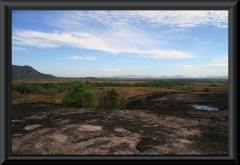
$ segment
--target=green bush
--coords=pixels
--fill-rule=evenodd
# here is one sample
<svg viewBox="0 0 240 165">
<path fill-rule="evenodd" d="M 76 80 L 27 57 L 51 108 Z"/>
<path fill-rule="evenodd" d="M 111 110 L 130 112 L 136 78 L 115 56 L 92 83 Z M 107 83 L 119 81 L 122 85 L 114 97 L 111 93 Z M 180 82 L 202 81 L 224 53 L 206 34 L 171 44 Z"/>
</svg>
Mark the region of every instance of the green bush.
<svg viewBox="0 0 240 165">
<path fill-rule="evenodd" d="M 98 100 L 98 104 L 97 107 L 103 109 L 124 109 L 126 106 L 127 100 L 125 95 L 126 93 L 122 91 L 121 92 L 116 90 L 117 89 L 112 89 L 110 90 L 105 92 L 101 94 Z"/>
<path fill-rule="evenodd" d="M 205 92 L 210 92 L 210 89 L 208 88 L 206 88 L 202 91 Z"/>
<path fill-rule="evenodd" d="M 68 91 L 64 97 L 63 96 L 62 103 L 66 106 L 70 107 L 87 108 L 91 108 L 95 106 L 95 95 L 93 90 L 90 84 L 85 84 L 81 82 L 79 83 L 74 84 L 72 88 Z"/>
<path fill-rule="evenodd" d="M 17 100 L 18 100 L 22 98 L 24 96 L 17 91 L 18 90 L 13 90 L 12 93 L 12 99 Z"/>
</svg>

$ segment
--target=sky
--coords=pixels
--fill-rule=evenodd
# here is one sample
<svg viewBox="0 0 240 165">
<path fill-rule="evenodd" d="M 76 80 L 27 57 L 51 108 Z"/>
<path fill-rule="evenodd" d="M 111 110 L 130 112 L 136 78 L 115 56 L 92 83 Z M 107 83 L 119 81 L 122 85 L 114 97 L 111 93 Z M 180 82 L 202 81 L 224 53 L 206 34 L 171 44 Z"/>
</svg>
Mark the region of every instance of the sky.
<svg viewBox="0 0 240 165">
<path fill-rule="evenodd" d="M 174 76 L 181 75 L 192 77 L 205 76 L 228 76 L 228 10 L 193 10 L 189 11 L 185 10 L 112 10 L 66 10 L 62 11 L 58 10 L 53 11 L 49 10 L 12 10 L 12 64 L 22 66 L 27 65 L 32 67 L 42 73 L 49 74 L 59 77 L 106 77 L 128 75 Z"/>
</svg>

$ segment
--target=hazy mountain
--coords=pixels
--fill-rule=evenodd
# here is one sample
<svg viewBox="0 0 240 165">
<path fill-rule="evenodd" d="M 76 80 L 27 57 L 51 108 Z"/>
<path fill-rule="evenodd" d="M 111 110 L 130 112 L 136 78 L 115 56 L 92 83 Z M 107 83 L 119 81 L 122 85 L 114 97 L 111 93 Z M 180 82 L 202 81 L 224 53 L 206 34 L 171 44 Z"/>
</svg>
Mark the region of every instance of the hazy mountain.
<svg viewBox="0 0 240 165">
<path fill-rule="evenodd" d="M 124 75 L 122 76 L 115 76 L 112 78 L 157 78 L 159 77 L 147 75 Z"/>
<path fill-rule="evenodd" d="M 144 75 L 125 75 L 121 76 L 114 76 L 114 78 L 160 78 L 162 79 L 167 78 L 165 79 L 170 78 L 188 78 L 188 77 L 180 75 L 172 76 L 158 76 Z"/>
<path fill-rule="evenodd" d="M 228 76 L 207 76 L 204 78 L 215 78 L 220 79 L 218 78 L 223 79 L 228 79 Z"/>
<path fill-rule="evenodd" d="M 167 79 L 171 78 L 175 79 L 184 78 L 201 78 L 206 79 L 207 77 L 207 79 L 211 78 L 216 79 L 228 79 L 228 76 L 208 76 L 190 77 L 182 75 L 168 76 L 159 76 L 143 75 L 124 75 L 120 76 L 115 76 L 112 78 L 154 78 Z"/>
<path fill-rule="evenodd" d="M 62 78 L 60 77 L 56 77 L 50 74 L 45 74 L 41 73 L 30 66 L 22 66 L 12 65 L 12 78 Z M 122 78 L 126 79 L 130 78 L 139 79 L 171 79 L 188 78 L 192 78 L 209 79 L 228 79 L 228 76 L 209 76 L 189 77 L 181 75 L 169 76 L 164 75 L 162 76 L 141 75 L 122 75 L 122 76 L 104 77 L 98 77 L 101 78 Z M 89 78 L 98 78 L 96 77 L 86 77 Z M 72 78 L 74 77 L 70 77 L 68 78 Z M 80 78 L 78 77 L 77 77 L 75 78 Z"/>
<path fill-rule="evenodd" d="M 12 78 L 56 78 L 55 76 L 48 74 L 44 74 L 39 72 L 30 66 L 24 66 L 12 65 Z"/>
</svg>

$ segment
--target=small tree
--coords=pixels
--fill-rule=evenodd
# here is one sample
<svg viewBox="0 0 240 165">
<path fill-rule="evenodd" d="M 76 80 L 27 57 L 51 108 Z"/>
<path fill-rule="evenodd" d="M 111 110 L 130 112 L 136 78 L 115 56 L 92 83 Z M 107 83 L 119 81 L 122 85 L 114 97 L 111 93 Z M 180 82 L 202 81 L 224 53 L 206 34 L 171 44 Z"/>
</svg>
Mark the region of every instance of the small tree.
<svg viewBox="0 0 240 165">
<path fill-rule="evenodd" d="M 120 92 L 115 89 L 111 89 L 111 90 L 105 92 L 107 93 L 102 93 L 99 98 L 98 103 L 98 108 L 109 109 L 117 109 L 115 108 L 124 109 L 126 106 L 127 101 L 126 97 L 123 92 Z"/>
<path fill-rule="evenodd" d="M 82 107 L 86 108 L 90 108 L 95 106 L 95 95 L 90 84 L 85 84 L 81 82 L 80 83 L 74 84 L 72 88 L 68 91 L 64 97 L 63 96 L 62 103 L 66 106 L 73 107 L 77 107 L 81 108 Z"/>
</svg>

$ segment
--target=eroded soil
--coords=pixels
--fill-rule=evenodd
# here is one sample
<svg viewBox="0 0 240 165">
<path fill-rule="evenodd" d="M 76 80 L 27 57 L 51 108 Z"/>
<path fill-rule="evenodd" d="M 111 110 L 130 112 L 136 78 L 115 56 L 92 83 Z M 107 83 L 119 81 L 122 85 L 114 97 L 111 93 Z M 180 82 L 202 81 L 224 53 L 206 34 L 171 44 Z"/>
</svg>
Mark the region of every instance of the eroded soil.
<svg viewBox="0 0 240 165">
<path fill-rule="evenodd" d="M 109 110 L 74 108 L 67 108 L 60 104 L 56 104 L 44 102 L 29 102 L 14 104 L 12 106 L 12 154 L 15 155 L 228 155 L 228 94 L 203 94 L 181 93 L 155 93 L 147 95 L 136 96 L 129 99 L 129 102 L 126 110 Z M 218 107 L 219 111 L 212 111 L 196 110 L 190 105 L 199 104 Z"/>
</svg>

